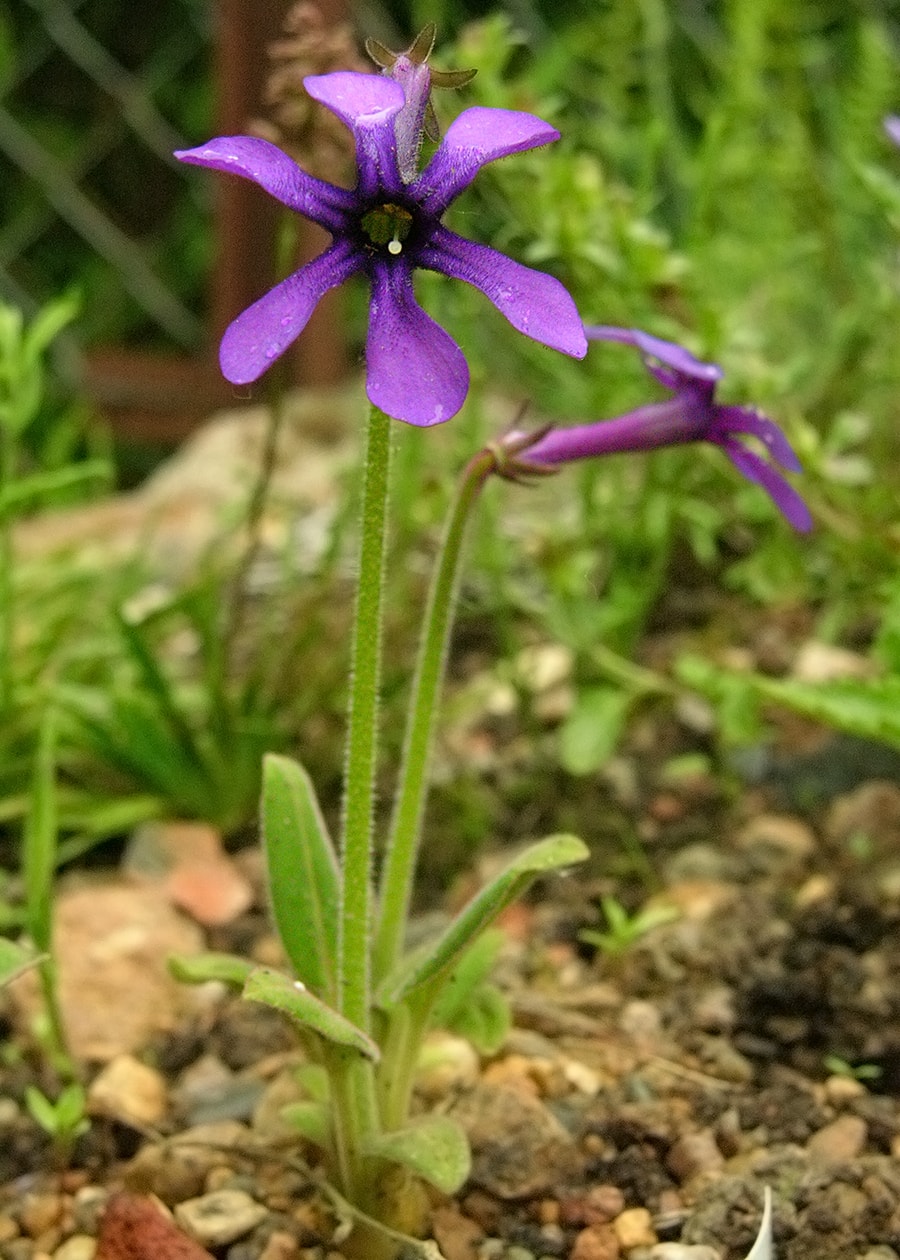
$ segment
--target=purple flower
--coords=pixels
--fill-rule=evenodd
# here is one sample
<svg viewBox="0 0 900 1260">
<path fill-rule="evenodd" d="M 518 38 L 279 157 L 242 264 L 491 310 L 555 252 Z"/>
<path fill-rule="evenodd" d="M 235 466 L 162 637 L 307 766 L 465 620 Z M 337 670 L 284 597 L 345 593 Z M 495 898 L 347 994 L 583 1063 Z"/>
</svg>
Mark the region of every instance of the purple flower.
<svg viewBox="0 0 900 1260">
<path fill-rule="evenodd" d="M 896 116 L 887 116 L 884 120 L 884 129 L 889 138 L 900 147 L 900 117 Z"/>
<path fill-rule="evenodd" d="M 800 463 L 777 424 L 754 409 L 715 402 L 715 388 L 723 373 L 717 365 L 701 362 L 682 347 L 637 330 L 596 326 L 585 328 L 588 340 L 618 341 L 638 348 L 650 373 L 674 394 L 670 399 L 640 407 L 620 417 L 591 424 L 548 431 L 527 448 L 524 459 L 513 465 L 513 471 L 526 472 L 535 465 L 550 466 L 579 459 L 629 451 L 639 451 L 702 440 L 717 444 L 744 476 L 762 486 L 795 529 L 806 531 L 813 525 L 806 504 L 773 464 L 792 471 L 800 471 Z M 764 450 L 762 455 L 745 442 L 746 436 L 756 440 Z M 513 443 L 522 436 L 511 435 Z"/>
<path fill-rule="evenodd" d="M 366 275 L 372 287 L 366 353 L 368 398 L 389 415 L 420 426 L 449 420 L 460 408 L 468 391 L 469 371 L 459 346 L 417 305 L 411 275 L 416 267 L 438 271 L 479 287 L 516 329 L 538 341 L 580 359 L 587 351 L 584 330 L 571 297 L 555 278 L 523 266 L 490 248 L 458 236 L 440 223 L 444 212 L 487 162 L 558 139 L 557 130 L 530 114 L 491 108 L 472 107 L 456 118 L 425 170 L 405 180 L 398 160 L 398 146 L 406 168 L 417 145 L 423 115 L 418 97 L 408 102 L 403 86 L 389 77 L 347 72 L 305 78 L 307 92 L 337 115 L 354 133 L 358 174 L 355 190 L 337 187 L 310 176 L 274 145 L 252 136 L 223 137 L 176 155 L 182 160 L 252 179 L 281 202 L 329 230 L 334 240 L 325 251 L 245 310 L 226 330 L 219 352 L 224 377 L 238 385 L 255 381 L 301 333 L 322 294 L 358 272 Z M 410 92 L 428 92 L 427 76 L 416 66 L 405 84 Z"/>
</svg>

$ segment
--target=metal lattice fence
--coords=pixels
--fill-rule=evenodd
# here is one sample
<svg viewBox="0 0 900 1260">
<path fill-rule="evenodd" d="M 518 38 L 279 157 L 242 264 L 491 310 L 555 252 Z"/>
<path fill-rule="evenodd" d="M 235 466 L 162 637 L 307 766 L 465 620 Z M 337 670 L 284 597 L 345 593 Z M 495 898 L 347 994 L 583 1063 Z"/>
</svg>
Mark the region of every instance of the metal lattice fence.
<svg viewBox="0 0 900 1260">
<path fill-rule="evenodd" d="M 87 341 L 195 350 L 203 338 L 202 309 L 209 266 L 208 216 L 191 194 L 193 184 L 171 156 L 172 150 L 209 126 L 212 96 L 209 5 L 200 0 L 154 0 L 153 5 L 125 6 L 118 0 L 17 0 L 9 10 L 0 5 L 0 295 L 29 312 L 75 283 L 83 293 L 82 335 Z"/>
</svg>

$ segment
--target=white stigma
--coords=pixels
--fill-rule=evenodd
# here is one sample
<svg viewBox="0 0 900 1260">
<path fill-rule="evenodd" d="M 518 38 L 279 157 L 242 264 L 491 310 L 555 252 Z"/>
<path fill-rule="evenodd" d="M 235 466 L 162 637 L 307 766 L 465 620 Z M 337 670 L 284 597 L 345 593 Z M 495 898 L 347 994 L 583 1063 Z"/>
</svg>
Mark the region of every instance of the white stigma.
<svg viewBox="0 0 900 1260">
<path fill-rule="evenodd" d="M 395 236 L 392 240 L 387 243 L 387 248 L 390 253 L 395 256 L 399 255 L 402 251 L 402 242 Z"/>
</svg>

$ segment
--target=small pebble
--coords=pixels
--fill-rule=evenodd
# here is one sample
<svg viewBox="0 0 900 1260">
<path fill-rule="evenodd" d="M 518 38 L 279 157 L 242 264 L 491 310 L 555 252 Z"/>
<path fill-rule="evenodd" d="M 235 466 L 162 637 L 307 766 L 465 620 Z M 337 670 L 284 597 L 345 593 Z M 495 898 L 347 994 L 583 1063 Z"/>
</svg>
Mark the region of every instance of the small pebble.
<svg viewBox="0 0 900 1260">
<path fill-rule="evenodd" d="M 868 1129 L 865 1121 L 859 1117 L 851 1114 L 844 1114 L 814 1133 L 807 1142 L 807 1149 L 810 1155 L 825 1163 L 843 1163 L 855 1160 L 862 1154 L 867 1141 Z"/>
<path fill-rule="evenodd" d="M 19 1236 L 19 1227 L 15 1220 L 10 1216 L 6 1214 L 0 1214 L 0 1246 L 4 1245 Z"/>
<path fill-rule="evenodd" d="M 17 1103 L 11 1098 L 0 1098 L 0 1129 L 6 1128 L 10 1128 L 16 1125 L 22 1115 L 21 1110 Z"/>
<path fill-rule="evenodd" d="M 666 1242 L 657 1244 L 650 1249 L 651 1260 L 720 1260 L 720 1255 L 716 1249 L 707 1245 L 691 1245 L 675 1242 Z"/>
<path fill-rule="evenodd" d="M 20 1237 L 13 1239 L 4 1246 L 4 1260 L 33 1260 L 35 1253 L 34 1242 L 30 1239 Z"/>
<path fill-rule="evenodd" d="M 652 1227 L 650 1212 L 644 1207 L 627 1209 L 619 1214 L 612 1223 L 620 1247 L 625 1253 L 639 1247 L 650 1247 L 657 1243 L 658 1239 Z"/>
<path fill-rule="evenodd" d="M 96 1238 L 82 1234 L 75 1234 L 62 1243 L 53 1253 L 53 1260 L 94 1260 L 97 1244 Z"/>
<path fill-rule="evenodd" d="M 591 1187 L 586 1194 L 584 1202 L 584 1220 L 586 1224 L 591 1225 L 608 1224 L 625 1211 L 625 1201 L 623 1193 L 618 1187 L 607 1184 L 602 1184 Z"/>
<path fill-rule="evenodd" d="M 437 1101 L 463 1087 L 474 1085 L 478 1081 L 480 1065 L 478 1054 L 466 1039 L 441 1031 L 430 1033 L 420 1053 L 416 1076 L 416 1090 L 419 1095 L 429 1101 Z"/>
<path fill-rule="evenodd" d="M 685 1182 L 698 1175 L 719 1170 L 723 1167 L 725 1161 L 712 1132 L 707 1129 L 684 1135 L 675 1142 L 670 1149 L 666 1158 L 666 1166 L 681 1183 Z"/>
<path fill-rule="evenodd" d="M 220 1190 L 182 1203 L 175 1207 L 175 1216 L 179 1225 L 190 1233 L 192 1237 L 205 1246 L 214 1248 L 228 1245 L 251 1231 L 267 1216 L 267 1209 L 242 1190 Z"/>
<path fill-rule="evenodd" d="M 168 1103 L 166 1080 L 160 1073 L 131 1056 L 123 1054 L 111 1060 L 94 1079 L 88 1090 L 88 1109 L 94 1114 L 101 1114 L 123 1123 L 141 1128 L 158 1125 L 166 1114 Z"/>
<path fill-rule="evenodd" d="M 21 1229 L 32 1239 L 38 1238 L 57 1226 L 62 1218 L 65 1206 L 62 1196 L 54 1194 L 36 1194 L 27 1194 L 23 1199 L 18 1211 L 18 1216 Z"/>
<path fill-rule="evenodd" d="M 614 1229 L 608 1225 L 591 1225 L 580 1231 L 570 1254 L 570 1260 L 618 1260 L 620 1248 Z"/>
<path fill-rule="evenodd" d="M 859 1081 L 852 1077 L 843 1075 L 831 1075 L 824 1083 L 825 1096 L 829 1102 L 836 1106 L 842 1106 L 858 1099 L 867 1093 L 866 1087 Z"/>
<path fill-rule="evenodd" d="M 109 1193 L 104 1187 L 93 1185 L 86 1185 L 77 1191 L 73 1198 L 74 1226 L 78 1233 L 96 1236 L 99 1230 L 101 1218 L 109 1199 Z"/>
</svg>

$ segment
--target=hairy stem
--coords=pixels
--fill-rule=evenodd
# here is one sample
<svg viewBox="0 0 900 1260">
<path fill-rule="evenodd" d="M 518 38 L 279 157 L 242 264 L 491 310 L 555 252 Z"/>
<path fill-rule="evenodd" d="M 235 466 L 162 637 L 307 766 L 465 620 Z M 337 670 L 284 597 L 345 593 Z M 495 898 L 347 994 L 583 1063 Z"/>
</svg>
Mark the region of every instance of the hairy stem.
<svg viewBox="0 0 900 1260">
<path fill-rule="evenodd" d="M 374 976 L 380 979 L 390 971 L 400 957 L 411 900 L 420 833 L 426 798 L 429 762 L 444 675 L 458 587 L 466 528 L 474 505 L 487 478 L 496 467 L 496 454 L 487 448 L 472 459 L 464 471 L 447 519 L 441 550 L 433 574 L 408 713 L 401 768 L 393 810 L 380 889 L 379 918 L 373 957 Z"/>
<path fill-rule="evenodd" d="M 340 919 L 338 946 L 339 1010 L 358 1027 L 369 1032 L 371 1020 L 370 931 L 371 925 L 373 837 L 382 615 L 390 452 L 390 418 L 372 405 L 367 437 L 362 504 L 359 570 L 352 647 L 350 700 L 344 789 Z"/>
</svg>

